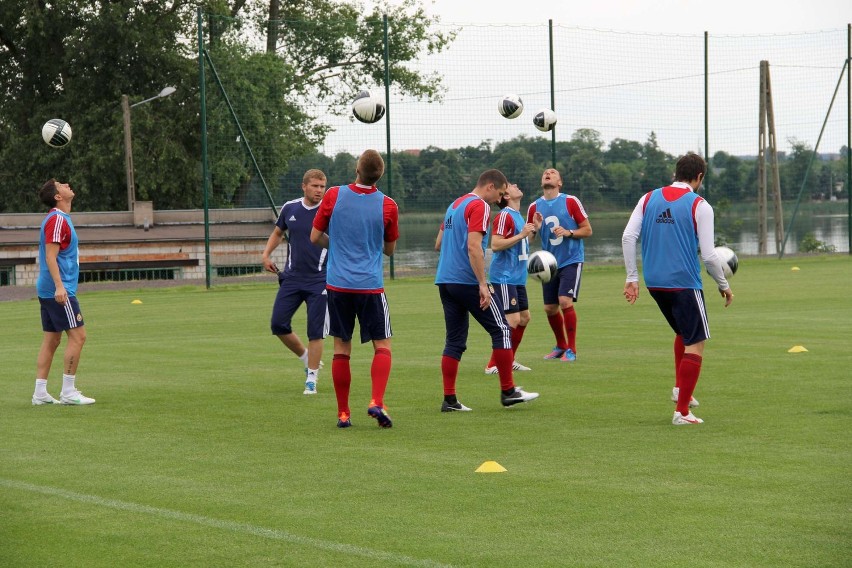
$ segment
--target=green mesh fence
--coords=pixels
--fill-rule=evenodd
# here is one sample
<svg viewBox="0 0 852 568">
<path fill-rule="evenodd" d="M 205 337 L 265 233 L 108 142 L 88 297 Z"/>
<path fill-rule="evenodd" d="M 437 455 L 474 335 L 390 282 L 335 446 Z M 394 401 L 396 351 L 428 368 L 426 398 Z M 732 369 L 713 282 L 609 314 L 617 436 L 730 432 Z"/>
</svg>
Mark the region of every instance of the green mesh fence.
<svg viewBox="0 0 852 568">
<path fill-rule="evenodd" d="M 792 227 L 787 252 L 795 252 L 807 236 L 839 252 L 848 251 L 846 166 L 849 102 L 845 87 L 839 91 L 831 113 L 828 108 L 844 67 L 848 40 L 846 28 L 812 33 L 760 36 L 681 35 L 625 33 L 549 25 L 434 25 L 433 31 L 454 37 L 445 51 L 405 62 L 400 69 L 441 79 L 437 97 L 404 95 L 391 72 L 387 117 L 372 125 L 354 121 L 346 104 L 363 87 L 384 94 L 383 62 L 373 62 L 361 73 L 362 81 L 330 83 L 335 100 L 309 96 L 292 97 L 287 59 L 286 49 L 269 56 L 261 39 L 247 53 L 230 46 L 226 39 L 251 37 L 253 26 L 213 20 L 205 22 L 205 47 L 209 60 L 206 78 L 211 208 L 247 209 L 244 226 L 210 224 L 212 240 L 253 236 L 258 260 L 275 215 L 273 207 L 300 196 L 301 175 L 308 168 L 322 168 L 332 186 L 353 181 L 356 156 L 367 147 L 382 151 L 392 166 L 379 186 L 400 204 L 402 232 L 394 264 L 395 275 L 430 273 L 435 267 L 434 237 L 443 211 L 452 199 L 472 188 L 481 170 L 497 166 L 525 192 L 524 207 L 539 194 L 541 170 L 553 165 L 562 172 L 565 191 L 581 197 L 596 233 L 587 244 L 587 260 L 604 261 L 620 258 L 620 235 L 630 211 L 642 193 L 671 181 L 675 157 L 689 150 L 711 157 L 706 190 L 717 211 L 720 237 L 743 254 L 756 254 L 759 69 L 763 59 L 770 65 L 785 217 L 803 187 L 805 212 Z M 508 121 L 497 114 L 497 101 L 506 93 L 520 94 L 526 107 L 521 117 Z M 531 122 L 537 110 L 551 107 L 551 97 L 559 120 L 554 132 L 540 133 Z M 318 22 L 277 22 L 291 42 L 313 31 Z M 826 124 L 816 160 L 804 178 L 824 120 Z M 381 40 L 384 22 L 375 21 L 364 32 Z M 391 48 L 397 31 L 393 20 L 387 22 Z M 216 27 L 229 31 L 214 40 Z M 325 26 L 346 25 L 342 22 L 321 22 Z"/>
</svg>

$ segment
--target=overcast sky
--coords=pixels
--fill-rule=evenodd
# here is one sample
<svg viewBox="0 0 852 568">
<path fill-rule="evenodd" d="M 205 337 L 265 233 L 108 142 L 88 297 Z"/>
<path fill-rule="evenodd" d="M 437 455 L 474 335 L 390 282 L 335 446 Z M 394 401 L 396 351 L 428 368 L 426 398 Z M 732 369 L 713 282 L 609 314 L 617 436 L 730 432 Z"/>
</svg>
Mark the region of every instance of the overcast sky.
<svg viewBox="0 0 852 568">
<path fill-rule="evenodd" d="M 579 1 L 574 0 L 423 0 L 428 13 L 440 16 L 443 23 L 540 23 L 552 18 L 556 24 L 614 30 L 695 34 L 707 31 L 714 34 L 727 34 L 780 33 L 843 28 L 852 21 L 852 0 L 592 0 Z M 392 5 L 398 0 L 389 0 Z"/>
</svg>

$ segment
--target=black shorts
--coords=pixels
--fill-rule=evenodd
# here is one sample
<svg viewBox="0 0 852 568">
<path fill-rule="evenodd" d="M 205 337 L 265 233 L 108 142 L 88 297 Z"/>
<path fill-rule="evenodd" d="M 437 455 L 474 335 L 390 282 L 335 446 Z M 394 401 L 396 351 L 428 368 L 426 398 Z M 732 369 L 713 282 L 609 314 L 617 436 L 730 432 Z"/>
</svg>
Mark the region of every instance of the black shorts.
<svg viewBox="0 0 852 568">
<path fill-rule="evenodd" d="M 504 313 L 520 313 L 529 309 L 529 304 L 525 285 L 501 284 L 496 283 L 492 285 L 497 296 L 499 297 L 502 304 Z"/>
<path fill-rule="evenodd" d="M 583 263 L 576 263 L 567 265 L 559 269 L 556 277 L 547 283 L 542 283 L 543 301 L 544 305 L 553 304 L 559 304 L 558 296 L 563 296 L 572 298 L 574 302 L 578 301 L 581 281 L 581 276 Z"/>
<path fill-rule="evenodd" d="M 356 317 L 359 323 L 361 343 L 365 343 L 372 340 L 389 339 L 392 335 L 388 303 L 384 293 L 356 293 L 327 290 L 328 299 L 329 327 L 329 335 L 339 338 L 346 342 L 352 341 Z"/>
<path fill-rule="evenodd" d="M 443 354 L 459 360 L 466 349 L 466 344 L 469 328 L 469 315 L 473 315 L 474 319 L 488 332 L 492 340 L 492 349 L 512 349 L 511 329 L 507 323 L 499 296 L 494 293 L 493 286 L 490 306 L 484 310 L 479 307 L 479 285 L 459 284 L 439 284 L 438 287 L 445 317 L 446 335 L 446 340 Z"/>
<path fill-rule="evenodd" d="M 296 311 L 304 301 L 307 307 L 307 334 L 308 340 L 323 339 L 328 333 L 329 322 L 328 318 L 326 289 L 324 281 L 320 280 L 316 282 L 300 282 L 289 279 L 280 279 L 278 292 L 273 307 L 271 319 L 271 330 L 274 335 L 286 335 L 292 332 L 291 320 Z"/>
<path fill-rule="evenodd" d="M 667 290 L 657 289 L 649 289 L 649 293 L 653 297 L 672 329 L 682 337 L 684 345 L 692 345 L 710 338 L 709 328 L 702 289 Z"/>
<path fill-rule="evenodd" d="M 69 296 L 67 302 L 63 305 L 59 304 L 54 298 L 39 298 L 41 313 L 42 326 L 44 332 L 62 332 L 73 328 L 82 327 L 84 323 L 78 300 L 75 296 Z"/>
</svg>

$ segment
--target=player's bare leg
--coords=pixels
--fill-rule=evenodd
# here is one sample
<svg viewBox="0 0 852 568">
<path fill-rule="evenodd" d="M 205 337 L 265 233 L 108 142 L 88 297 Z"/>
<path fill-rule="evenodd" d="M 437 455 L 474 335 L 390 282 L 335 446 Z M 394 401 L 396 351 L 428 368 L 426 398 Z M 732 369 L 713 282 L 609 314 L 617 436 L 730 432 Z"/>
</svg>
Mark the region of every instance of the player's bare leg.
<svg viewBox="0 0 852 568">
<path fill-rule="evenodd" d="M 62 332 L 45 332 L 43 338 L 37 357 L 36 368 L 36 379 L 35 390 L 32 399 L 32 405 L 46 405 L 58 403 L 59 401 L 50 396 L 46 390 L 47 382 L 55 353 L 61 342 Z"/>
</svg>

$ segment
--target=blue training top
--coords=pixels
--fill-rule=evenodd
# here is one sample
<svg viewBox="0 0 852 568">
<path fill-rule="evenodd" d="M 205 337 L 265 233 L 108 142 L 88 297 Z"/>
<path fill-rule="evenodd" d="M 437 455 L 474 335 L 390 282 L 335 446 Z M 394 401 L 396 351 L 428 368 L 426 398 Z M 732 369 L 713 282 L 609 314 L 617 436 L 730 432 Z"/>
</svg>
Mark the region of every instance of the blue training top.
<svg viewBox="0 0 852 568">
<path fill-rule="evenodd" d="M 284 203 L 276 223 L 277 227 L 287 233 L 287 262 L 281 273 L 289 279 L 299 279 L 309 282 L 320 281 L 324 282 L 326 278 L 327 249 L 316 246 L 310 240 L 310 235 L 319 204 L 312 207 L 307 207 L 301 197 Z"/>
<path fill-rule="evenodd" d="M 48 268 L 46 260 L 46 245 L 48 241 L 45 231 L 49 221 L 53 218 L 51 238 L 49 242 L 61 244 L 63 236 L 70 231 L 70 242 L 64 249 L 60 248 L 57 259 L 61 279 L 68 296 L 76 296 L 79 277 L 79 254 L 77 234 L 69 215 L 57 209 L 52 209 L 45 218 L 41 225 L 39 247 L 39 274 L 36 285 L 37 295 L 41 298 L 53 298 L 56 292 L 56 288 Z"/>
<path fill-rule="evenodd" d="M 702 289 L 702 284 L 698 253 L 698 240 L 693 212 L 696 201 L 701 198 L 691 191 L 686 190 L 673 201 L 668 201 L 663 194 L 664 188 L 658 188 L 652 192 L 646 203 L 641 230 L 642 270 L 647 288 L 680 289 Z"/>
</svg>

